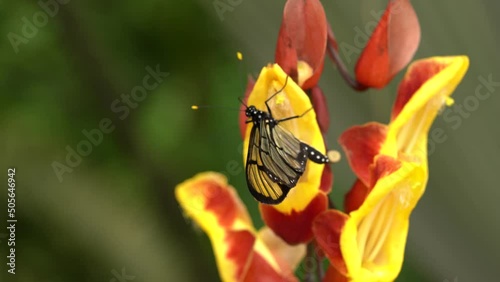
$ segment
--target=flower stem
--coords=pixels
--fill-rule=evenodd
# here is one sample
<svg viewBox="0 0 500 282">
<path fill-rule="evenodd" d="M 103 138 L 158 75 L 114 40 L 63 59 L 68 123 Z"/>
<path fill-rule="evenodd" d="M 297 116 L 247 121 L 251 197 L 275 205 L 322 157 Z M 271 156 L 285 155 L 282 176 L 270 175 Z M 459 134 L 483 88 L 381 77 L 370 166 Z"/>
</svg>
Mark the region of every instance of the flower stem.
<svg viewBox="0 0 500 282">
<path fill-rule="evenodd" d="M 323 267 L 323 262 L 324 256 L 321 255 L 317 252 L 315 252 L 316 263 L 317 267 L 317 276 L 319 280 L 319 281 L 323 281 L 325 274 Z M 318 248 L 317 244 L 314 245 Z"/>
<path fill-rule="evenodd" d="M 307 282 L 323 281 L 325 274 L 323 267 L 323 261 L 324 257 L 322 256 L 320 251 L 318 251 L 318 247 L 315 241 L 311 241 L 307 246 L 307 253 L 305 258 L 303 262 L 303 266 L 305 270 L 304 281 Z"/>
<path fill-rule="evenodd" d="M 305 270 L 305 274 L 304 281 L 307 282 L 313 282 L 317 281 L 317 278 L 314 271 L 314 267 L 311 267 L 310 263 L 308 263 L 314 260 L 315 254 L 314 246 L 313 242 L 310 242 L 307 246 L 307 251 L 304 263 Z"/>
<path fill-rule="evenodd" d="M 329 27 L 327 45 L 327 50 L 329 55 L 332 60 L 337 66 L 340 73 L 344 80 L 355 90 L 360 91 L 364 91 L 368 89 L 368 87 L 360 83 L 353 77 L 349 73 L 343 61 L 339 55 L 337 48 L 337 43 L 333 31 Z"/>
<path fill-rule="evenodd" d="M 330 197 L 328 197 L 328 208 L 331 209 L 336 209 L 336 207 L 334 203 Z"/>
</svg>

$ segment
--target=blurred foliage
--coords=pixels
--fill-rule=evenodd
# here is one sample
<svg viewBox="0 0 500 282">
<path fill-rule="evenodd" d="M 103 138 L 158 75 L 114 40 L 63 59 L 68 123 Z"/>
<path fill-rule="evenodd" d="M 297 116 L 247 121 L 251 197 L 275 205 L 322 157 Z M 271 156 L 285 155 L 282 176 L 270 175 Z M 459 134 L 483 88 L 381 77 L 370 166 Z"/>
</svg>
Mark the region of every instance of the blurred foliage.
<svg viewBox="0 0 500 282">
<path fill-rule="evenodd" d="M 218 105 L 238 109 L 237 97 L 243 95 L 246 73 L 256 73 L 272 59 L 284 1 L 245 1 L 220 19 L 210 1 L 70 1 L 59 9 L 16 53 L 8 38 L 9 33 L 22 34 L 23 16 L 32 22 L 34 14 L 43 11 L 37 1 L 3 1 L 0 13 L 0 34 L 4 35 L 0 50 L 0 88 L 1 168 L 17 167 L 17 265 L 15 278 L 5 272 L 6 256 L 1 259 L 0 281 L 109 281 L 124 269 L 138 281 L 218 281 L 218 276 L 210 244 L 206 236 L 184 219 L 173 196 L 174 185 L 201 171 L 212 170 L 225 172 L 246 203 L 257 226 L 262 225 L 256 205 L 246 189 L 236 111 L 217 108 L 191 111 L 191 104 Z M 500 166 L 499 128 L 496 124 L 499 99 L 494 95 L 458 130 L 451 130 L 449 124 L 439 120 L 435 126 L 447 129 L 449 140 L 430 157 L 431 177 L 428 191 L 416 212 L 408 243 L 408 255 L 399 281 L 450 281 L 457 276 L 459 281 L 493 281 L 499 271 L 494 266 L 499 257 L 498 191 L 495 172 Z M 498 3 L 486 0 L 460 4 L 449 0 L 438 2 L 414 2 L 422 27 L 422 41 L 417 58 L 435 55 L 469 54 L 473 66 L 455 95 L 458 104 L 474 92 L 480 75 L 500 81 L 498 49 Z M 331 64 L 327 62 L 321 84 L 328 96 L 332 118 L 332 129 L 328 139 L 330 147 L 337 148 L 336 137 L 349 126 L 373 120 L 387 121 L 399 75 L 388 89 L 360 94 L 349 89 L 340 79 Z M 328 17 L 340 40 L 353 39 L 353 28 L 370 20 L 370 10 L 383 9 L 385 1 L 323 1 Z M 67 146 L 75 149 L 85 137 L 81 131 L 96 129 L 104 118 L 110 118 L 116 130 L 103 136 L 103 140 L 60 182 L 52 166 L 53 162 L 66 163 Z M 171 74 L 122 120 L 111 108 L 112 102 L 142 83 L 147 67 L 157 67 Z M 339 204 L 354 178 L 344 162 L 335 166 L 336 182 L 332 198 Z M 228 173 L 228 163 L 235 161 L 241 166 L 241 173 Z M 235 50 L 242 50 L 246 56 L 243 66 L 235 60 Z M 6 193 L 0 193 L 0 203 L 6 203 Z M 2 238 L 2 254 L 7 254 L 7 246 Z M 0 217 L 5 223 L 6 211 Z"/>
</svg>

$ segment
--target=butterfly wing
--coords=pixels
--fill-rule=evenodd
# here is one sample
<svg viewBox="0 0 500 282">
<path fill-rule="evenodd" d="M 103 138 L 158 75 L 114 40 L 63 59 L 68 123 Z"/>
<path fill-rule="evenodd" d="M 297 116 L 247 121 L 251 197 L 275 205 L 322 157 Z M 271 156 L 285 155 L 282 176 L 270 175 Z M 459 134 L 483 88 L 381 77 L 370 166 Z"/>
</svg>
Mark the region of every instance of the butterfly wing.
<svg viewBox="0 0 500 282">
<path fill-rule="evenodd" d="M 286 186 L 274 181 L 275 177 L 269 169 L 265 167 L 262 155 L 266 155 L 266 151 L 262 152 L 263 148 L 266 148 L 268 142 L 261 142 L 264 140 L 261 135 L 259 126 L 254 125 L 251 132 L 247 157 L 246 168 L 246 172 L 247 184 L 250 191 L 254 198 L 263 203 L 268 204 L 276 204 L 282 202 L 288 193 L 290 189 Z"/>
<path fill-rule="evenodd" d="M 268 204 L 277 204 L 283 201 L 290 189 L 294 187 L 305 170 L 305 164 L 307 157 L 305 150 L 306 145 L 302 143 L 289 132 L 278 125 L 263 121 L 259 124 L 253 126 L 250 137 L 249 144 L 246 167 L 247 184 L 252 195 L 259 201 Z"/>
<path fill-rule="evenodd" d="M 305 165 L 307 157 L 305 150 L 304 143 L 301 142 L 287 130 L 278 125 L 270 125 L 266 124 L 266 126 L 261 126 L 261 131 L 266 131 L 269 142 L 269 158 L 263 158 L 265 166 L 267 167 L 277 176 L 281 183 L 291 188 L 295 186 L 298 180 L 305 170 Z"/>
</svg>

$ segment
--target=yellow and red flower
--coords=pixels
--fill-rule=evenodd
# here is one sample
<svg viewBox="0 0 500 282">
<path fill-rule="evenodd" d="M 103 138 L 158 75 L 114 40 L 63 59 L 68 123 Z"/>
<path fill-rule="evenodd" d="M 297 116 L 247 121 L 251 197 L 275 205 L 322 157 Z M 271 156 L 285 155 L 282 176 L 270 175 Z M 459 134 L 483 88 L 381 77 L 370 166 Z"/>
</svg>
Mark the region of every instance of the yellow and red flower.
<svg viewBox="0 0 500 282">
<path fill-rule="evenodd" d="M 429 172 L 427 162 L 427 140 L 430 127 L 442 107 L 453 102 L 450 96 L 467 71 L 469 61 L 467 56 L 435 57 L 417 61 L 411 64 L 399 86 L 389 125 L 372 122 L 359 126 L 353 126 L 341 135 L 340 141 L 352 169 L 358 178 L 346 196 L 344 212 L 328 208 L 333 178 L 330 166 L 308 162 L 297 184 L 279 205 L 258 204 L 266 226 L 259 231 L 255 230 L 247 212 L 234 190 L 222 175 L 215 173 L 202 173 L 178 185 L 175 191 L 176 197 L 187 216 L 195 221 L 208 235 L 213 247 L 222 281 L 299 281 L 294 272 L 305 253 L 305 243 L 319 246 L 322 252 L 312 252 L 320 268 L 324 255 L 329 261 L 329 267 L 321 281 L 345 282 L 394 281 L 401 270 L 411 214 L 426 189 Z M 306 115 L 279 124 L 300 140 L 322 152 L 326 151 L 325 138 L 330 123 L 326 99 L 318 84 L 323 69 L 325 52 L 334 60 L 343 78 L 355 89 L 383 88 L 412 60 L 420 40 L 420 24 L 409 0 L 389 0 L 387 7 L 357 62 L 354 79 L 350 76 L 338 53 L 338 46 L 319 0 L 288 0 L 285 6 L 275 54 L 275 63 L 263 68 L 257 80 L 250 77 L 243 101 L 261 110 L 267 110 L 265 102 L 278 91 L 283 90 L 268 102 L 275 120 L 300 115 L 312 108 Z M 240 130 L 244 143 L 243 162 L 246 163 L 251 127 L 245 123 L 247 118 L 242 111 L 239 118 Z"/>
<path fill-rule="evenodd" d="M 305 255 L 305 245 L 289 246 L 280 239 L 266 227 L 257 232 L 254 228 L 246 209 L 237 195 L 233 187 L 229 186 L 224 176 L 217 173 L 201 173 L 177 186 L 175 190 L 175 195 L 185 214 L 203 229 L 209 235 L 214 251 L 220 276 L 223 281 L 268 281 L 273 282 L 292 281 L 298 281 L 294 274 L 294 270 Z"/>
<path fill-rule="evenodd" d="M 464 56 L 455 57 L 436 57 L 418 61 L 411 65 L 399 87 L 396 101 L 393 108 L 391 121 L 389 125 L 373 123 L 352 127 L 341 135 L 340 140 L 350 164 L 358 179 L 350 192 L 346 196 L 346 214 L 335 210 L 329 210 L 316 217 L 313 227 L 317 242 L 323 248 L 334 269 L 330 273 L 335 272 L 349 281 L 394 281 L 401 269 L 411 213 L 425 190 L 428 178 L 427 155 L 427 145 L 428 131 L 441 108 L 452 101 L 449 97 L 462 79 L 468 67 L 468 58 Z"/>
<path fill-rule="evenodd" d="M 310 241 L 312 237 L 311 223 L 315 216 L 327 209 L 328 201 L 326 194 L 329 189 L 321 189 L 323 171 L 325 165 L 308 162 L 305 171 L 295 187 L 291 189 L 288 195 L 282 203 L 273 206 L 260 204 L 260 210 L 265 223 L 279 236 L 289 244 L 296 244 Z M 285 87 L 282 92 L 268 102 L 275 120 L 302 114 L 312 107 L 309 97 L 304 92 L 293 80 L 287 80 L 287 75 L 277 63 L 263 68 L 247 99 L 247 104 L 255 106 L 259 109 L 266 109 L 265 101 L 279 90 Z M 301 118 L 290 120 L 280 125 L 289 131 L 300 140 L 322 152 L 325 152 L 325 144 L 314 111 L 310 111 Z M 241 127 L 245 129 L 243 161 L 246 162 L 247 153 L 251 128 L 244 123 L 240 123 Z"/>
<path fill-rule="evenodd" d="M 300 119 L 288 121 L 282 125 L 296 137 L 320 151 L 325 152 L 325 143 L 324 138 L 329 126 L 329 117 L 324 94 L 317 85 L 323 69 L 327 38 L 327 25 L 326 16 L 320 0 L 289 0 L 285 5 L 281 27 L 276 48 L 275 58 L 276 64 L 263 68 L 256 82 L 249 80 L 244 100 L 249 105 L 253 105 L 260 109 L 266 109 L 265 102 L 268 98 L 282 88 L 288 76 L 292 78 L 287 84 L 283 92 L 270 102 L 270 107 L 273 113 L 274 118 L 279 119 L 301 114 L 312 107 L 315 109 Z M 327 195 L 331 189 L 333 181 L 333 175 L 329 166 L 321 165 L 309 162 L 297 185 L 289 193 L 287 197 L 281 204 L 273 206 L 261 204 L 259 206 L 264 221 L 276 234 L 290 244 L 297 244 L 310 241 L 312 237 L 311 223 L 315 216 L 327 209 L 328 203 Z M 247 149 L 250 130 L 244 122 L 245 118 L 241 114 L 240 119 L 240 126 L 242 133 L 246 131 L 244 135 L 244 148 Z M 246 162 L 246 150 L 243 155 Z"/>
</svg>

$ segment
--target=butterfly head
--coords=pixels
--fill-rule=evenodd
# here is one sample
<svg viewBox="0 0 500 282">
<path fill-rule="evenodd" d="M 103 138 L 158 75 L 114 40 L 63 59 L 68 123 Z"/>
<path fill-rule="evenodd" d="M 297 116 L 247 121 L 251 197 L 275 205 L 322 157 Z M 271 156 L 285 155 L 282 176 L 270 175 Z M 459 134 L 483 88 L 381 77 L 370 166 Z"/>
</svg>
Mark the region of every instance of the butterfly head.
<svg viewBox="0 0 500 282">
<path fill-rule="evenodd" d="M 247 117 L 254 117 L 258 115 L 259 114 L 259 110 L 257 110 L 255 106 L 251 105 L 252 106 L 247 107 L 245 113 Z"/>
</svg>

